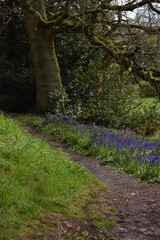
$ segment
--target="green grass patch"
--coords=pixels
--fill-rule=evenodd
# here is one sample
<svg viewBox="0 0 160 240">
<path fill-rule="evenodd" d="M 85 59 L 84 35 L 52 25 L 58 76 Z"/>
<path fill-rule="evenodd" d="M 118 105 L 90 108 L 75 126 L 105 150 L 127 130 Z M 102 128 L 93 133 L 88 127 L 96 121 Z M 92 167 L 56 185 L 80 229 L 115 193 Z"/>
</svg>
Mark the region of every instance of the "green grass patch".
<svg viewBox="0 0 160 240">
<path fill-rule="evenodd" d="M 68 155 L 63 153 L 59 150 L 53 149 L 51 147 L 45 140 L 41 140 L 26 133 L 18 123 L 14 120 L 7 118 L 2 114 L 0 114 L 0 240 L 7 240 L 16 239 L 17 236 L 23 235 L 24 232 L 28 230 L 27 226 L 32 226 L 37 224 L 37 219 L 44 214 L 51 212 L 57 213 L 66 216 L 75 217 L 83 219 L 87 217 L 84 213 L 83 208 L 87 200 L 91 198 L 92 188 L 102 190 L 104 186 L 91 174 L 82 167 L 70 161 Z M 35 126 L 43 126 L 43 119 L 35 117 L 31 119 Z"/>
</svg>

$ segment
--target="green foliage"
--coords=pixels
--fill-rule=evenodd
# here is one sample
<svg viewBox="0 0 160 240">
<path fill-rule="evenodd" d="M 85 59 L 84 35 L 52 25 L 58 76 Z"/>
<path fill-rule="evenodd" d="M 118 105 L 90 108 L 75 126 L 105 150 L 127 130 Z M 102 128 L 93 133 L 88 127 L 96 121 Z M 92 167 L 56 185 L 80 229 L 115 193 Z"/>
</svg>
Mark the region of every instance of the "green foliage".
<svg viewBox="0 0 160 240">
<path fill-rule="evenodd" d="M 70 33 L 71 34 L 64 34 L 56 36 L 55 43 L 56 51 L 61 71 L 61 75 L 64 88 L 65 87 L 67 87 L 72 81 L 74 77 L 73 74 L 75 68 L 85 65 L 87 65 L 90 60 L 95 54 L 95 47 L 91 45 L 87 39 L 82 35 L 78 34 L 74 34 Z M 73 92 L 71 88 L 70 89 L 69 87 L 68 92 L 70 96 L 70 93 L 73 94 Z"/>
<path fill-rule="evenodd" d="M 46 214 L 51 211 L 62 215 L 83 218 L 87 218 L 86 214 L 84 213 L 83 208 L 93 189 L 91 188 L 102 189 L 102 185 L 89 173 L 83 168 L 78 165 L 71 162 L 68 156 L 59 150 L 53 149 L 51 147 L 45 140 L 40 140 L 24 132 L 17 122 L 7 118 L 2 113 L 0 116 L 0 200 L 0 239 L 4 240 L 16 239 L 17 233 L 19 237 L 23 232 L 23 230 L 29 229 L 26 227 L 32 228 L 36 219 L 39 220 L 42 213 Z M 42 119 L 34 117 L 34 125 L 42 125 Z"/>
<path fill-rule="evenodd" d="M 153 97 L 157 96 L 155 88 L 151 86 L 148 82 L 142 81 L 140 83 L 141 88 L 140 89 L 140 96 L 143 97 Z"/>
<path fill-rule="evenodd" d="M 56 111 L 60 113 L 60 112 L 64 112 L 64 111 L 66 108 L 69 102 L 68 94 L 66 92 L 64 88 L 63 87 L 61 91 L 53 92 L 55 93 L 50 93 L 49 100 L 50 101 L 48 111 L 51 112 L 52 112 L 52 110 Z"/>
<path fill-rule="evenodd" d="M 104 54 L 101 52 L 99 52 L 94 60 L 90 62 L 88 66 L 82 66 L 78 68 L 74 71 L 74 77 L 71 83 L 68 87 L 68 89 L 72 89 L 73 94 L 71 97 L 73 104 L 79 107 L 79 111 L 77 111 L 77 120 L 84 120 L 93 122 L 107 126 L 113 127 L 117 127 L 122 126 L 125 119 L 128 114 L 131 105 L 136 96 L 136 93 L 134 87 L 131 83 L 131 76 L 125 73 L 121 76 L 121 70 L 118 65 L 114 64 L 107 69 L 104 68 Z"/>
<path fill-rule="evenodd" d="M 139 88 L 137 84 L 132 84 L 132 76 L 125 72 L 122 74 L 121 69 L 118 65 L 113 64 L 108 68 L 106 68 L 105 63 L 107 57 L 104 52 L 93 48 L 83 36 L 70 34 L 70 36 L 66 35 L 58 37 L 56 41 L 57 46 L 59 46 L 58 51 L 58 56 L 60 63 L 62 76 L 65 87 L 65 93 L 60 98 L 60 102 L 65 108 L 59 107 L 55 113 L 62 117 L 76 119 L 80 121 L 90 122 L 116 128 L 128 128 L 145 135 L 145 134 L 149 135 L 154 133 L 159 125 L 159 114 L 154 104 L 148 107 L 148 103 L 139 107 L 137 107 L 138 103 L 134 100 L 140 97 L 138 95 L 153 95 L 154 89 L 147 83 L 142 81 L 141 83 L 142 89 Z"/>
<path fill-rule="evenodd" d="M 155 98 L 155 102 L 153 98 L 146 98 L 137 108 L 133 108 L 128 115 L 127 119 L 125 121 L 125 126 L 135 131 L 140 134 L 149 136 L 153 136 L 155 132 L 156 132 L 160 125 L 160 104 Z"/>
<path fill-rule="evenodd" d="M 66 92 L 70 101 L 66 100 L 65 106 L 65 110 L 61 111 L 61 117 L 72 118 L 82 121 L 90 122 L 116 128 L 129 128 L 143 134 L 150 134 L 155 131 L 159 124 L 159 116 L 154 106 L 143 105 L 143 111 L 141 106 L 137 108 L 136 106 L 135 99 L 139 98 L 139 95 L 151 95 L 155 94 L 153 88 L 148 83 L 141 81 L 141 90 L 137 84 L 131 84 L 132 80 L 132 76 L 127 73 L 121 74 L 121 70 L 119 66 L 113 63 L 108 69 L 105 66 L 106 56 L 103 52 L 93 48 L 84 37 L 80 35 L 76 35 L 71 34 L 69 38 L 68 35 L 57 37 L 57 44 L 59 44 L 58 53 L 63 81 L 66 87 Z"/>
</svg>

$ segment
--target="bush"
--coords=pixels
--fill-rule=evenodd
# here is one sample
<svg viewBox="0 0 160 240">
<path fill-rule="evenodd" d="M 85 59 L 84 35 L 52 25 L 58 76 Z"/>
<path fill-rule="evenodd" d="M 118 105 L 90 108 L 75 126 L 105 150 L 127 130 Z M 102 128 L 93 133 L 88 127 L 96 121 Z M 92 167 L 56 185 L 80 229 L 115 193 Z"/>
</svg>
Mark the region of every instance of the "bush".
<svg viewBox="0 0 160 240">
<path fill-rule="evenodd" d="M 158 109 L 157 108 L 157 102 L 153 103 L 149 105 L 148 104 L 144 104 L 144 105 L 137 108 L 131 111 L 126 120 L 126 125 L 128 128 L 133 130 L 140 134 L 149 136 L 154 134 L 154 132 L 156 132 L 160 125 L 160 113 Z"/>
<path fill-rule="evenodd" d="M 153 86 L 151 86 L 148 82 L 142 81 L 140 83 L 141 88 L 140 89 L 140 96 L 143 97 L 155 97 L 156 96 L 156 92 Z"/>
<path fill-rule="evenodd" d="M 79 106 L 76 117 L 79 121 L 94 122 L 97 124 L 102 124 L 106 126 L 114 127 L 118 127 L 123 125 L 124 120 L 128 114 L 131 105 L 136 96 L 135 86 L 131 82 L 131 77 L 125 72 L 122 76 L 120 67 L 115 63 L 106 70 L 103 62 L 104 54 L 101 52 L 99 52 L 94 60 L 95 61 L 90 61 L 89 65 L 84 67 L 80 67 L 74 70 L 74 77 L 67 89 L 70 93 L 72 88 L 72 94 L 70 95 L 71 101 L 72 106 Z"/>
</svg>

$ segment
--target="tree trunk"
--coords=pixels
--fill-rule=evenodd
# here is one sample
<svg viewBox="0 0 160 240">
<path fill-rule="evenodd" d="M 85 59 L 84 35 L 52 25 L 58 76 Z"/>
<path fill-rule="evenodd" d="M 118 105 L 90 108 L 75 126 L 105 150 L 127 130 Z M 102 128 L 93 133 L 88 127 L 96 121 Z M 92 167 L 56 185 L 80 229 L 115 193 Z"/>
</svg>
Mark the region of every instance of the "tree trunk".
<svg viewBox="0 0 160 240">
<path fill-rule="evenodd" d="M 40 114 L 45 112 L 48 110 L 49 104 L 50 94 L 61 91 L 62 87 L 59 66 L 55 51 L 54 44 L 54 33 L 52 29 L 48 28 L 49 29 L 39 26 L 37 18 L 30 13 L 26 10 L 24 10 L 25 18 L 25 22 L 27 30 L 28 37 L 32 58 L 35 75 L 36 81 L 36 89 L 37 93 L 36 98 L 36 102 L 33 111 Z M 30 0 L 31 4 L 34 9 L 39 12 L 44 19 L 46 19 L 46 14 L 44 6 L 43 0 L 37 0 L 39 1 Z M 56 107 L 56 102 L 55 105 Z"/>
</svg>

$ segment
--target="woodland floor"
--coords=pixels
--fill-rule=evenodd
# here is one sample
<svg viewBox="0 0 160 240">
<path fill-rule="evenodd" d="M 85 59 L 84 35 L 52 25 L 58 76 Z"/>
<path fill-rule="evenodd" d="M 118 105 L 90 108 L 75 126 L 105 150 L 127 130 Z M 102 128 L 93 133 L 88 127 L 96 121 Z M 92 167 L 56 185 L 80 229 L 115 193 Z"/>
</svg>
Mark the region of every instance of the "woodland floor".
<svg viewBox="0 0 160 240">
<path fill-rule="evenodd" d="M 79 154 L 72 151 L 65 146 L 55 137 L 50 137 L 49 140 L 50 144 L 55 148 L 59 148 L 70 155 L 72 161 L 82 165 L 96 176 L 101 181 L 110 185 L 110 190 L 104 197 L 108 206 L 116 209 L 115 216 L 117 219 L 117 224 L 106 236 L 91 229 L 87 222 L 77 221 L 71 219 L 61 218 L 58 217 L 59 225 L 53 227 L 57 230 L 41 238 L 37 238 L 35 239 L 52 240 L 62 240 L 69 239 L 67 240 L 87 239 L 91 240 L 98 239 L 123 240 L 160 240 L 160 185 L 141 182 L 141 181 L 130 176 L 118 172 L 109 166 L 102 166 L 97 159 Z M 75 233 L 78 229 L 91 233 L 92 237 L 81 237 L 83 238 L 76 237 Z M 53 214 L 47 217 L 45 224 L 52 226 L 53 218 L 55 221 L 56 216 Z M 33 133 L 33 129 L 27 127 L 27 132 Z M 23 237 L 19 240 L 31 240 L 31 238 Z M 39 134 L 39 137 L 46 137 L 45 134 Z M 66 236 L 66 232 L 71 233 Z M 35 230 L 36 231 L 42 231 L 40 230 Z"/>
</svg>

